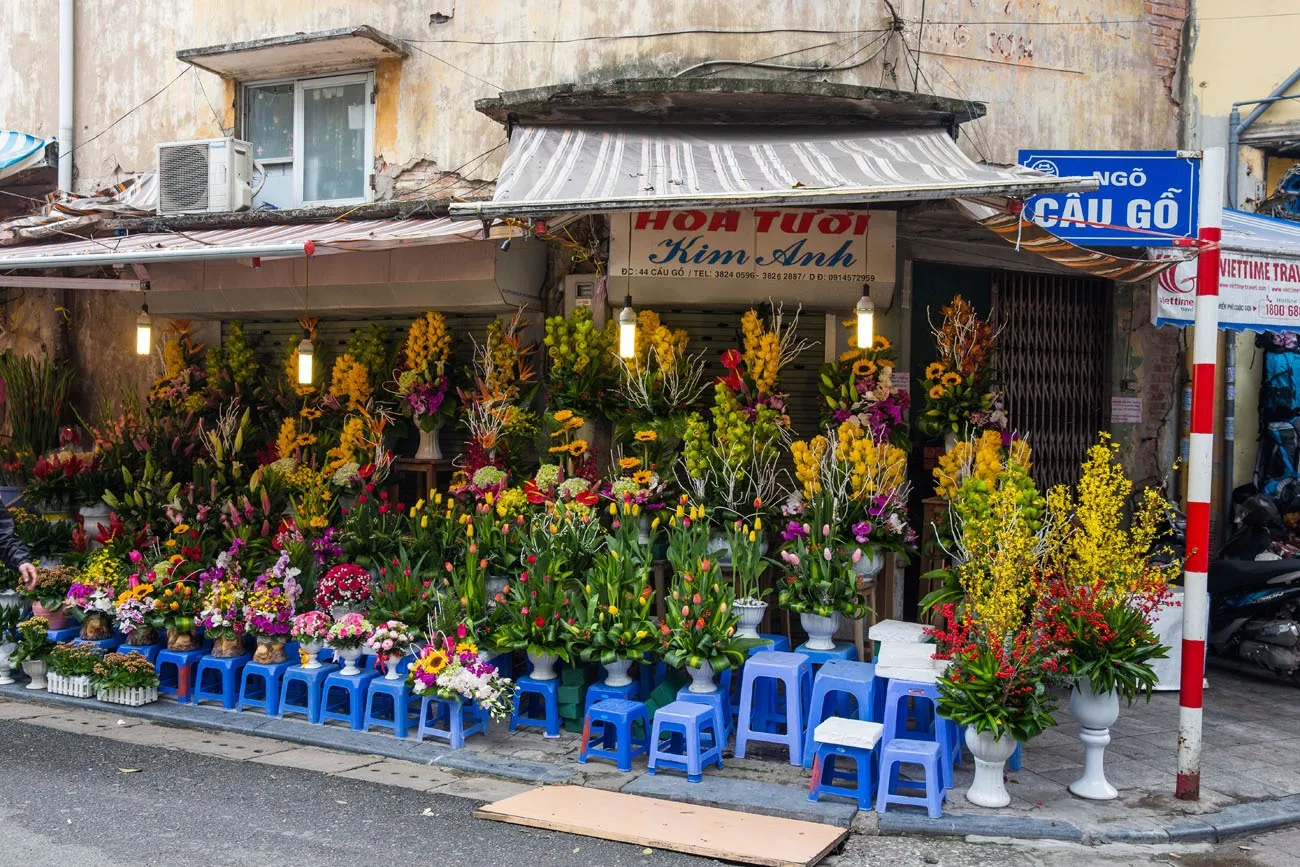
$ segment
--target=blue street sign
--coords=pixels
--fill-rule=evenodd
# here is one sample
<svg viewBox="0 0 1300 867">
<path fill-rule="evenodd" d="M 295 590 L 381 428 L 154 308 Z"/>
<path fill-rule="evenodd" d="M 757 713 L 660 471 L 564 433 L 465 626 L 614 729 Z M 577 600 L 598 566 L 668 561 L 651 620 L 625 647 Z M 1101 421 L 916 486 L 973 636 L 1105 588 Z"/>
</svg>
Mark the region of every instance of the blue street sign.
<svg viewBox="0 0 1300 867">
<path fill-rule="evenodd" d="M 1036 224 L 1073 243 L 1106 246 L 1172 246 L 1174 237 L 1195 237 L 1197 230 L 1199 159 L 1177 151 L 1098 151 L 1020 150 L 1019 164 L 1055 176 L 1094 176 L 1101 184 L 1096 192 L 1032 196 L 1026 203 L 1024 214 Z"/>
</svg>

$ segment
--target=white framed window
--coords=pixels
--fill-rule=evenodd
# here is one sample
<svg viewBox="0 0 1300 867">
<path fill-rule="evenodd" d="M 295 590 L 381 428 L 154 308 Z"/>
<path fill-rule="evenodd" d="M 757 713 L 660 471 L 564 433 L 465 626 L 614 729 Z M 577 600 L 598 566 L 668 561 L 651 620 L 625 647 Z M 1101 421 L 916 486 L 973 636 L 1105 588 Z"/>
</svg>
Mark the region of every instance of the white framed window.
<svg viewBox="0 0 1300 867">
<path fill-rule="evenodd" d="M 252 144 L 253 157 L 264 173 L 255 202 L 283 209 L 306 206 L 356 204 L 370 200 L 372 192 L 374 118 L 374 73 L 363 72 L 319 78 L 251 82 L 244 86 L 243 137 Z"/>
</svg>

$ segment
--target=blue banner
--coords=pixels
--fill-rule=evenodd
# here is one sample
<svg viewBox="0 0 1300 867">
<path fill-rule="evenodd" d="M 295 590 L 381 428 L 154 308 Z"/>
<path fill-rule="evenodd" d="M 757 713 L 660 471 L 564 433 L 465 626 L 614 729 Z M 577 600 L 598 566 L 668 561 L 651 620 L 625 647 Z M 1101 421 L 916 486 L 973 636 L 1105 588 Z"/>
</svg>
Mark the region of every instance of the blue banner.
<svg viewBox="0 0 1300 867">
<path fill-rule="evenodd" d="M 1199 158 L 1177 151 L 1104 151 L 1020 150 L 1019 164 L 1055 176 L 1095 176 L 1100 188 L 1094 192 L 1034 196 L 1026 201 L 1024 213 L 1029 219 L 1063 239 L 1082 245 L 1105 246 L 1172 246 L 1178 238 L 1196 236 L 1199 181 Z"/>
</svg>

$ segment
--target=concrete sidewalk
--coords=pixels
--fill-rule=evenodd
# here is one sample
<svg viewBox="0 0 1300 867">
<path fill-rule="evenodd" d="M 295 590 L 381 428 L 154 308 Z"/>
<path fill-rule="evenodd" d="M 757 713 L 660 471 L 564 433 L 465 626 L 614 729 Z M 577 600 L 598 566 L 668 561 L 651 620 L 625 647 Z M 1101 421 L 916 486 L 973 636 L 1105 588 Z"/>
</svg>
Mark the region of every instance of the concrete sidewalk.
<svg viewBox="0 0 1300 867">
<path fill-rule="evenodd" d="M 1300 822 L 1300 714 L 1300 690 L 1214 671 L 1206 697 L 1202 801 L 1190 804 L 1174 800 L 1177 730 L 1177 695 L 1166 692 L 1122 710 L 1107 757 L 1108 776 L 1121 793 L 1115 802 L 1089 802 L 1071 796 L 1065 786 L 1078 776 L 1083 754 L 1076 726 L 1063 709 L 1060 724 L 1025 747 L 1023 770 L 1007 775 L 1013 803 L 1000 811 L 973 807 L 962 796 L 972 777 L 969 754 L 958 771 L 942 818 L 933 821 L 920 812 L 896 810 L 879 817 L 838 798 L 815 803 L 807 801 L 808 772 L 790 766 L 781 750 L 752 749 L 746 760 L 728 757 L 724 771 L 708 771 L 702 784 L 689 784 L 676 774 L 646 775 L 643 760 L 627 775 L 605 762 L 577 763 L 579 737 L 567 734 L 550 740 L 533 731 L 508 732 L 506 725 L 494 725 L 488 737 L 471 737 L 462 750 L 333 725 L 310 725 L 301 719 L 275 720 L 258 713 L 231 713 L 214 706 L 188 707 L 169 701 L 134 709 L 26 691 L 20 686 L 0 687 L 0 719 L 41 715 L 45 724 L 58 723 L 53 708 L 100 710 L 112 720 L 91 724 L 82 713 L 66 725 L 92 735 L 134 720 L 272 739 L 244 739 L 269 752 L 286 748 L 283 742 L 316 748 L 303 761 L 348 763 L 333 750 L 376 758 L 342 772 L 387 773 L 381 758 L 412 762 L 454 775 L 437 781 L 445 789 L 482 786 L 484 796 L 510 790 L 502 781 L 589 785 L 636 794 L 850 826 L 863 833 L 976 836 L 1100 843 L 1220 842 L 1231 837 Z M 467 780 L 463 774 L 496 779 Z"/>
</svg>

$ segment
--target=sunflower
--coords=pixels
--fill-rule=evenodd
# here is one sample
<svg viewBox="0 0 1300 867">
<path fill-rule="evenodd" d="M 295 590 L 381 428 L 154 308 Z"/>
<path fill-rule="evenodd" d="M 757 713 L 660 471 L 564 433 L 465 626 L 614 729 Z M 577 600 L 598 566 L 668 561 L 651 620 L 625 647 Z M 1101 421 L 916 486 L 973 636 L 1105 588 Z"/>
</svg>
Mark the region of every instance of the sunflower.
<svg viewBox="0 0 1300 867">
<path fill-rule="evenodd" d="M 878 335 L 874 338 L 873 345 L 873 349 L 881 351 L 887 350 L 891 348 L 891 343 L 887 338 Z"/>
<path fill-rule="evenodd" d="M 577 416 L 571 416 L 564 424 L 564 430 L 569 431 L 575 430 L 582 427 L 586 423 L 584 418 Z"/>
<path fill-rule="evenodd" d="M 461 641 L 456 644 L 455 649 L 455 653 L 459 656 L 463 654 L 474 654 L 478 653 L 478 647 L 473 641 Z"/>
<path fill-rule="evenodd" d="M 567 453 L 570 447 L 566 443 L 561 445 L 553 446 L 548 449 L 548 453 Z"/>
<path fill-rule="evenodd" d="M 860 356 L 861 350 L 855 347 L 840 353 L 838 360 L 841 363 L 852 361 L 856 359 Z"/>
<path fill-rule="evenodd" d="M 553 417 L 556 422 L 561 423 L 568 421 L 575 414 L 570 410 L 564 409 L 556 412 Z"/>
<path fill-rule="evenodd" d="M 653 473 L 648 470 L 642 470 L 632 474 L 632 480 L 639 485 L 647 485 L 653 480 Z"/>
<path fill-rule="evenodd" d="M 872 375 L 877 372 L 877 366 L 874 361 L 867 359 L 862 359 L 854 363 L 852 367 L 853 376 L 862 377 Z"/>
<path fill-rule="evenodd" d="M 323 413 L 319 410 L 311 407 L 305 407 L 299 413 L 300 417 L 310 420 L 319 419 Z"/>
<path fill-rule="evenodd" d="M 574 457 L 579 457 L 585 454 L 588 450 L 589 445 L 586 440 L 580 439 L 575 439 L 569 444 L 567 449 L 569 454 Z"/>
<path fill-rule="evenodd" d="M 425 654 L 417 663 L 418 669 L 427 672 L 436 676 L 442 672 L 448 665 L 448 658 L 446 652 L 441 649 L 434 648 L 427 650 Z"/>
<path fill-rule="evenodd" d="M 640 430 L 635 433 L 635 438 L 638 442 L 645 443 L 653 442 L 657 440 L 657 433 L 652 430 Z"/>
<path fill-rule="evenodd" d="M 962 384 L 962 377 L 958 374 L 954 372 L 944 373 L 941 380 L 943 385 L 950 387 L 958 386 Z"/>
<path fill-rule="evenodd" d="M 929 397 L 934 400 L 941 399 L 945 394 L 945 389 L 940 385 L 936 385 L 929 390 Z"/>
<path fill-rule="evenodd" d="M 634 469 L 640 466 L 640 460 L 634 457 L 625 457 L 619 460 L 619 467 L 626 470 Z"/>
<path fill-rule="evenodd" d="M 926 368 L 925 375 L 926 379 L 936 379 L 943 375 L 945 371 L 945 366 L 940 362 L 933 362 Z"/>
</svg>

